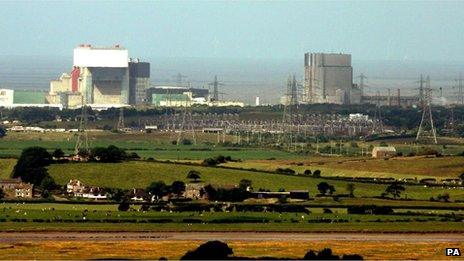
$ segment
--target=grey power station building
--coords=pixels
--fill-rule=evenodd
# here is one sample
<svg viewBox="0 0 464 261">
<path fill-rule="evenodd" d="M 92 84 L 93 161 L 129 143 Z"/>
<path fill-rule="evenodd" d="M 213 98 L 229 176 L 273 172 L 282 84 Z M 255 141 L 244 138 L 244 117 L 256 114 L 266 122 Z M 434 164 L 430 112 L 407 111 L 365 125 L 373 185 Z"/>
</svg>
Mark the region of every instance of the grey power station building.
<svg viewBox="0 0 464 261">
<path fill-rule="evenodd" d="M 147 91 L 150 86 L 150 63 L 146 62 L 140 62 L 139 59 L 131 59 L 129 62 L 129 104 L 134 105 L 138 105 L 142 104 L 147 103 Z"/>
<path fill-rule="evenodd" d="M 317 53 L 305 53 L 304 60 L 304 73 L 305 71 L 303 102 L 308 104 L 321 103 L 350 104 L 355 104 L 360 103 L 361 97 L 361 90 L 357 88 L 357 86 L 353 84 L 353 69 L 351 65 L 351 54 Z"/>
</svg>

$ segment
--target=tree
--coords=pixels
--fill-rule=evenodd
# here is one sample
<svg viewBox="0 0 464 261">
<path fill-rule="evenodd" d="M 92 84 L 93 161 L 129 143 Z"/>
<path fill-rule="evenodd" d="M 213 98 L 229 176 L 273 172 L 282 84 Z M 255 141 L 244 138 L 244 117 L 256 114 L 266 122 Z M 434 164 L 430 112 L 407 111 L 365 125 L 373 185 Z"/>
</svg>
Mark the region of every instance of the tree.
<svg viewBox="0 0 464 261">
<path fill-rule="evenodd" d="M 348 183 L 346 189 L 347 187 L 347 191 L 349 192 L 350 197 L 354 197 L 355 185 L 352 183 Z"/>
<path fill-rule="evenodd" d="M 47 151 L 47 150 L 41 147 L 30 147 L 23 150 L 13 170 L 12 177 L 15 178 L 21 178 L 22 181 L 30 183 L 39 186 L 45 177 L 49 176 L 46 168 L 45 167 L 49 165 L 51 161 L 51 155 Z"/>
<path fill-rule="evenodd" d="M 247 188 L 252 186 L 252 181 L 247 179 L 244 179 L 240 180 L 239 184 L 239 188 L 243 190 L 247 190 Z"/>
<path fill-rule="evenodd" d="M 39 186 L 42 190 L 46 190 L 50 191 L 56 189 L 58 186 L 55 182 L 53 178 L 51 176 L 47 175 L 42 180 Z"/>
<path fill-rule="evenodd" d="M 2 188 L 0 188 L 0 199 L 3 199 L 5 196 L 5 194 Z"/>
<path fill-rule="evenodd" d="M 464 183 L 464 172 L 461 174 L 460 173 L 459 179 L 462 180 L 460 181 Z"/>
<path fill-rule="evenodd" d="M 127 195 L 127 191 L 123 191 L 125 190 L 119 188 L 115 189 L 109 188 L 105 188 L 105 191 L 108 191 L 109 197 L 109 199 L 115 202 L 120 202 L 124 200 L 126 200 Z"/>
<path fill-rule="evenodd" d="M 148 193 L 159 198 L 160 198 L 166 195 L 169 191 L 169 187 L 162 181 L 155 181 L 157 182 L 152 182 L 146 189 L 147 193 Z"/>
<path fill-rule="evenodd" d="M 317 188 L 322 195 L 328 195 L 326 194 L 332 195 L 335 191 L 335 190 L 334 186 L 331 185 L 326 182 L 320 182 L 317 186 Z"/>
<path fill-rule="evenodd" d="M 320 176 L 321 178 L 321 171 L 319 170 L 315 170 L 313 173 L 313 177 L 319 178 Z"/>
<path fill-rule="evenodd" d="M 174 181 L 171 186 L 171 192 L 177 195 L 177 196 L 181 196 L 184 191 L 185 191 L 185 187 L 186 187 L 184 182 L 180 181 Z"/>
<path fill-rule="evenodd" d="M 197 183 L 197 180 L 201 178 L 200 176 L 200 172 L 199 172 L 195 170 L 190 170 L 187 175 L 187 179 L 193 179 L 195 183 L 196 181 Z"/>
<path fill-rule="evenodd" d="M 437 196 L 437 199 L 440 201 L 449 202 L 450 197 L 449 193 L 444 192 L 446 193 L 440 194 Z"/>
<path fill-rule="evenodd" d="M 303 258 L 303 260 L 338 260 L 340 259 L 338 255 L 334 255 L 331 249 L 329 248 L 325 248 L 317 253 L 315 251 L 311 250 L 308 251 Z"/>
<path fill-rule="evenodd" d="M 52 154 L 52 157 L 56 159 L 59 159 L 64 157 L 65 155 L 65 154 L 62 150 L 58 148 L 57 150 L 56 148 Z"/>
<path fill-rule="evenodd" d="M 312 174 L 311 170 L 308 169 L 304 171 L 304 175 L 308 175 L 308 176 L 312 175 Z"/>
<path fill-rule="evenodd" d="M 401 184 L 397 182 L 395 182 L 386 187 L 385 192 L 387 194 L 391 194 L 395 199 L 399 197 L 404 190 L 405 192 L 405 187 Z"/>
<path fill-rule="evenodd" d="M 228 259 L 229 256 L 233 254 L 232 250 L 226 243 L 219 241 L 209 241 L 199 246 L 196 250 L 188 251 L 180 260 L 223 260 Z"/>
<path fill-rule="evenodd" d="M 106 148 L 102 147 L 97 147 L 92 149 L 91 152 L 91 157 L 95 160 L 102 162 L 109 163 L 117 163 L 122 161 L 126 159 L 127 157 L 125 150 L 119 148 L 113 145 L 111 145 Z"/>
</svg>

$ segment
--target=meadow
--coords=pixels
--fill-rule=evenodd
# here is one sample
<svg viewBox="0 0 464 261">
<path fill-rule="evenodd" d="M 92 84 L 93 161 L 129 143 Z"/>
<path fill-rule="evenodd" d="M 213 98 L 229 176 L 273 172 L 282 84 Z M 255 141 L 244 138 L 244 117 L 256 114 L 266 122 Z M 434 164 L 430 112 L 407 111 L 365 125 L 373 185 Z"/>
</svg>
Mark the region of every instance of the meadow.
<svg viewBox="0 0 464 261">
<path fill-rule="evenodd" d="M 201 166 L 159 162 L 133 161 L 119 163 L 79 163 L 53 164 L 48 167 L 49 173 L 59 184 L 64 185 L 71 179 L 78 179 L 88 185 L 128 189 L 133 188 L 145 188 L 153 181 L 163 181 L 169 184 L 177 180 L 190 182 L 186 177 L 190 170 L 200 171 L 201 183 L 226 186 L 231 185 L 238 185 L 241 179 L 250 179 L 255 190 L 262 188 L 276 191 L 282 188 L 287 191 L 300 189 L 309 190 L 311 196 L 318 194 L 317 186 L 320 182 L 325 181 L 334 186 L 337 193 L 348 194 L 347 184 L 352 182 L 336 180 L 330 180 L 299 175 L 286 175 L 263 172 Z M 409 199 L 417 199 L 426 200 L 444 193 L 449 193 L 451 200 L 464 199 L 464 189 L 458 188 L 426 187 L 416 185 L 407 186 L 403 196 Z M 357 182 L 353 182 L 355 186 L 355 196 L 360 197 L 378 197 L 385 189 L 387 185 Z"/>
<path fill-rule="evenodd" d="M 385 215 L 370 215 L 348 214 L 343 209 L 333 208 L 333 213 L 323 213 L 322 208 L 307 208 L 311 213 L 297 212 L 293 213 L 285 212 L 235 212 L 201 212 L 141 211 L 140 205 L 133 205 L 131 211 L 123 212 L 117 210 L 117 205 L 102 205 L 46 203 L 1 203 L 0 208 L 0 231 L 140 231 L 284 231 L 289 232 L 308 231 L 345 231 L 349 232 L 358 231 L 388 231 L 392 232 L 437 231 L 463 231 L 464 227 L 460 223 L 439 215 L 432 215 L 428 213 L 405 213 Z"/>
<path fill-rule="evenodd" d="M 252 168 L 260 170 L 273 171 L 278 168 L 290 168 L 301 173 L 308 169 L 317 169 L 321 170 L 324 176 L 357 177 L 372 177 L 387 178 L 391 177 L 399 179 L 408 178 L 416 178 L 419 180 L 425 178 L 438 178 L 436 179 L 457 178 L 464 170 L 464 156 L 427 157 L 423 156 L 409 157 L 400 157 L 392 158 L 388 160 L 362 157 L 330 157 L 312 156 L 302 160 L 295 159 L 293 160 L 280 159 L 272 160 L 246 160 L 242 162 L 227 162 L 222 166 L 248 168 Z"/>
</svg>

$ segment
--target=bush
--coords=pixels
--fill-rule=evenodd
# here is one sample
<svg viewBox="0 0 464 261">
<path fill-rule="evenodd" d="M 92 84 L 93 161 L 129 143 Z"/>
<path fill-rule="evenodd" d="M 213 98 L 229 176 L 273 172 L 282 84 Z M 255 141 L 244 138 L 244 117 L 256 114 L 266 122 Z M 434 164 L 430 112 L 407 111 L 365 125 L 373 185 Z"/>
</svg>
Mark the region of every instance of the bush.
<svg viewBox="0 0 464 261">
<path fill-rule="evenodd" d="M 332 210 L 328 208 L 324 208 L 323 211 L 323 213 L 327 214 L 331 214 L 334 212 Z"/>
<path fill-rule="evenodd" d="M 369 214 L 380 215 L 393 214 L 394 212 L 392 208 L 388 206 L 365 205 L 364 205 L 360 205 L 362 206 L 351 206 L 347 208 L 347 213 L 350 214 Z"/>
<path fill-rule="evenodd" d="M 118 210 L 121 211 L 128 211 L 130 207 L 130 205 L 128 201 L 122 201 L 118 206 Z"/>
<path fill-rule="evenodd" d="M 226 243 L 219 241 L 210 241 L 201 245 L 196 249 L 192 251 L 188 251 L 185 255 L 181 257 L 181 260 L 221 260 L 228 259 L 228 256 L 233 254 L 232 250 Z"/>
<path fill-rule="evenodd" d="M 281 174 L 295 174 L 295 171 L 293 169 L 287 168 L 277 168 L 275 172 Z"/>
</svg>

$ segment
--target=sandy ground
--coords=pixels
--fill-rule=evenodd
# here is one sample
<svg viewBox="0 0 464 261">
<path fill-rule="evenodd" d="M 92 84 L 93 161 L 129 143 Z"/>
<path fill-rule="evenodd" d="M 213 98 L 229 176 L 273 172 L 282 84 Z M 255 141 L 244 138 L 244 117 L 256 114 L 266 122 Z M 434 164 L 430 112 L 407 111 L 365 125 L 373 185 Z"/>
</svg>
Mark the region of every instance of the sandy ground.
<svg viewBox="0 0 464 261">
<path fill-rule="evenodd" d="M 281 241 L 285 242 L 290 241 L 363 241 L 367 242 L 374 241 L 411 242 L 464 242 L 464 233 L 359 233 L 264 233 L 242 232 L 149 232 L 145 233 L 141 232 L 0 232 L 0 243 L 47 241 L 49 240 L 58 241 L 143 241 L 187 241 L 198 240 L 202 241 L 209 240 L 236 241 L 272 241 L 276 242 Z"/>
</svg>

